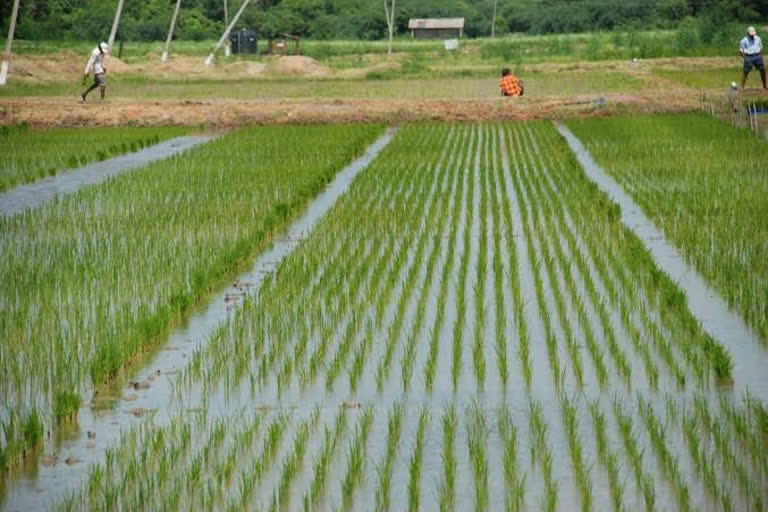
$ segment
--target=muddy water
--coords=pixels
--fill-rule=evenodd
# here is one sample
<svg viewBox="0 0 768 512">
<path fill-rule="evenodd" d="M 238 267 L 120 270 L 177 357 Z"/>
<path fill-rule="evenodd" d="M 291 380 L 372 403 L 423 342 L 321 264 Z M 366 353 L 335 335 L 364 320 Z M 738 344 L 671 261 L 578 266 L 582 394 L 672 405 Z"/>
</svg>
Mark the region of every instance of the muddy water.
<svg viewBox="0 0 768 512">
<path fill-rule="evenodd" d="M 589 178 L 595 182 L 609 197 L 621 207 L 623 221 L 643 242 L 660 268 L 667 273 L 686 293 L 690 310 L 712 336 L 723 343 L 733 358 L 734 393 L 740 394 L 748 389 L 753 395 L 762 400 L 768 399 L 768 382 L 765 378 L 764 370 L 768 364 L 768 354 L 762 347 L 760 338 L 743 320 L 739 315 L 731 311 L 724 300 L 685 259 L 673 244 L 666 240 L 665 236 L 648 218 L 637 204 L 608 173 L 599 166 L 575 135 L 565 125 L 557 124 L 557 128 L 574 152 Z"/>
<path fill-rule="evenodd" d="M 24 210 L 34 208 L 48 202 L 52 201 L 57 197 L 73 193 L 83 187 L 94 185 L 104 181 L 110 177 L 139 168 L 153 162 L 176 155 L 189 149 L 212 140 L 213 136 L 206 135 L 186 136 L 174 138 L 136 152 L 123 155 L 58 174 L 29 184 L 19 186 L 0 194 L 0 216 L 12 216 Z"/>
<path fill-rule="evenodd" d="M 346 191 L 354 179 L 392 140 L 397 129 L 390 129 L 369 147 L 366 153 L 337 174 L 334 180 L 310 204 L 303 215 L 294 222 L 285 234 L 275 240 L 271 247 L 258 256 L 251 268 L 232 281 L 238 286 L 230 284 L 215 292 L 206 303 L 191 313 L 185 321 L 171 332 L 160 350 L 143 368 L 137 369 L 111 390 L 94 398 L 78 412 L 78 425 L 56 435 L 56 439 L 46 441 L 43 452 L 47 455 L 56 453 L 59 462 L 52 466 L 35 465 L 24 469 L 8 486 L 4 511 L 40 510 L 50 507 L 75 490 L 84 482 L 90 464 L 104 461 L 105 451 L 119 439 L 121 432 L 130 429 L 149 415 L 153 415 L 160 424 L 182 411 L 192 411 L 201 406 L 207 406 L 211 412 L 232 412 L 227 407 L 223 408 L 215 403 L 205 403 L 202 394 L 194 391 L 181 396 L 176 387 L 176 376 L 187 364 L 192 353 L 203 344 L 240 301 L 243 293 L 256 289 L 265 276 L 275 268 L 278 263 L 292 252 Z M 186 148 L 210 140 L 200 137 L 198 142 L 188 141 Z M 78 462 L 70 465 L 63 461 L 72 456 Z"/>
</svg>

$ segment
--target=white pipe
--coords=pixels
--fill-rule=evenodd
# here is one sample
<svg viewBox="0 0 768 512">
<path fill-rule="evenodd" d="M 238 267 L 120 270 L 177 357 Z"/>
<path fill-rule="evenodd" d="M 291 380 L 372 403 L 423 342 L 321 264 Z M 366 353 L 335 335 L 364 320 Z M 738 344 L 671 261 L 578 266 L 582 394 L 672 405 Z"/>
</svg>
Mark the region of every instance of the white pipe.
<svg viewBox="0 0 768 512">
<path fill-rule="evenodd" d="M 232 29 L 244 11 L 250 0 L 244 0 L 240 8 L 230 23 L 227 27 L 224 33 L 218 42 L 205 61 L 205 66 L 210 66 L 213 62 L 216 53 L 220 48 L 224 42 L 228 37 Z"/>
<path fill-rule="evenodd" d="M 10 62 L 12 45 L 20 0 L 15 0 L 12 9 L 9 27 L 8 37 L 6 41 L 5 49 L 0 67 L 0 86 L 5 85 L 7 81 L 7 76 Z"/>
<path fill-rule="evenodd" d="M 177 19 L 178 14 L 180 9 L 181 0 L 177 0 L 177 1 L 170 25 L 169 31 L 162 56 L 162 60 L 163 62 L 167 61 L 168 57 L 169 50 Z"/>
</svg>

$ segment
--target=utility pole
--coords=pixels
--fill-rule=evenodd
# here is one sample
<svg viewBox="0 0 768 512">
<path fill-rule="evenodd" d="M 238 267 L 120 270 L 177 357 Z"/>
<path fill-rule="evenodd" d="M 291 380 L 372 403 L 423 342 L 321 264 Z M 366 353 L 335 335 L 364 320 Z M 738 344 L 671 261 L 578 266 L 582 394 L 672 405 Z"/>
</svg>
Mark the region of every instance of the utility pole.
<svg viewBox="0 0 768 512">
<path fill-rule="evenodd" d="M 396 4 L 396 0 L 384 0 L 385 12 L 388 29 L 388 55 L 392 55 L 392 49 L 394 29 L 395 14 Z M 391 5 L 392 6 L 387 2 L 391 1 Z"/>
<path fill-rule="evenodd" d="M 7 81 L 7 76 L 10 63 L 12 45 L 20 0 L 14 0 L 9 27 L 8 37 L 7 37 L 5 49 L 2 60 L 2 64 L 0 64 L 0 86 L 5 85 Z"/>
<path fill-rule="evenodd" d="M 177 0 L 174 12 L 172 18 L 167 38 L 162 56 L 162 60 L 163 62 L 167 61 L 168 57 L 169 50 L 177 19 L 180 8 L 181 0 Z"/>
<path fill-rule="evenodd" d="M 499 0 L 493 0 L 493 13 L 492 17 L 491 36 L 492 38 L 495 37 L 495 29 L 497 13 L 497 1 Z"/>
<path fill-rule="evenodd" d="M 205 61 L 205 66 L 210 66 L 213 62 L 216 53 L 220 48 L 224 42 L 228 37 L 232 29 L 237 22 L 240 17 L 251 0 L 244 0 L 243 3 L 230 23 L 227 27 L 224 33 L 218 42 Z"/>
<path fill-rule="evenodd" d="M 112 52 L 115 38 L 116 36 L 122 11 L 124 0 L 118 0 L 118 4 L 115 17 L 113 23 L 108 41 L 108 45 L 110 53 Z"/>
<path fill-rule="evenodd" d="M 228 0 L 224 0 L 224 12 L 225 26 L 229 26 L 228 4 Z M 231 43 L 228 38 L 228 40 L 225 44 L 225 56 L 229 56 L 230 55 L 231 47 Z"/>
</svg>

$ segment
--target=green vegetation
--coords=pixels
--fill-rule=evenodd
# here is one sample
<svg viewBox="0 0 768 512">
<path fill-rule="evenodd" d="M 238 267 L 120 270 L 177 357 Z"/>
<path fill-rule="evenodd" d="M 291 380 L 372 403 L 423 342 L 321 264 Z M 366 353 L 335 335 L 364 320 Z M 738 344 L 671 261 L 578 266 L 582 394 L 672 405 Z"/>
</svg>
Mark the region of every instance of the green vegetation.
<svg viewBox="0 0 768 512">
<path fill-rule="evenodd" d="M 3 411 L 42 410 L 46 423 L 54 411 L 56 420 L 71 417 L 89 381 L 97 388 L 113 377 L 137 355 L 152 348 L 156 336 L 222 279 L 227 279 L 240 263 L 262 247 L 273 233 L 281 228 L 347 163 L 358 154 L 381 132 L 381 126 L 255 128 L 240 130 L 193 151 L 120 176 L 100 186 L 86 188 L 66 198 L 25 213 L 0 220 L 0 244 L 4 249 L 4 262 L 1 268 L 3 314 L 0 323 L 0 376 Z M 283 151 L 286 144 L 295 148 L 289 155 Z"/>
<path fill-rule="evenodd" d="M 132 152 L 167 139 L 190 132 L 188 128 L 68 128 L 33 131 L 23 125 L 0 128 L 0 144 L 3 148 L 3 156 L 0 165 L 0 192 L 21 184 L 27 183 L 72 168 L 82 166 L 94 161 L 107 159 L 122 153 Z"/>
<path fill-rule="evenodd" d="M 647 214 L 665 233 L 695 266 L 762 337 L 768 341 L 768 271 L 765 264 L 768 247 L 768 225 L 765 221 L 768 204 L 768 175 L 765 164 L 768 159 L 768 146 L 748 132 L 704 116 L 655 116 L 568 122 L 570 126 L 605 169 L 630 193 Z"/>
<path fill-rule="evenodd" d="M 720 344 L 703 332 L 687 307 L 685 295 L 655 264 L 639 239 L 622 223 L 620 210 L 586 175 L 551 122 L 506 124 L 429 124 L 404 126 L 322 219 L 205 340 L 179 374 L 169 377 L 174 396 L 167 411 L 126 432 L 73 495 L 59 505 L 62 510 L 166 509 L 237 510 L 272 509 L 480 510 L 637 509 L 762 509 L 768 468 L 763 456 L 768 423 L 766 403 L 748 395 L 740 402 L 716 385 L 733 377 L 738 384 L 759 382 L 760 376 L 732 375 L 730 356 Z M 256 133 L 282 137 L 281 148 L 263 159 L 254 148 L 247 163 L 268 181 L 271 169 L 282 174 L 271 183 L 283 197 L 307 178 L 296 175 L 319 162 L 314 151 L 350 153 L 353 145 L 369 141 L 379 128 L 335 128 L 247 129 L 231 135 L 226 147 L 240 154 Z M 229 200 L 240 205 L 244 180 L 227 189 Z M 187 193 L 203 187 L 187 169 L 184 176 Z M 312 151 L 291 138 L 291 129 L 312 142 Z M 245 172 L 232 157 L 227 179 Z M 66 200 L 52 206 L 70 212 Z"/>
</svg>

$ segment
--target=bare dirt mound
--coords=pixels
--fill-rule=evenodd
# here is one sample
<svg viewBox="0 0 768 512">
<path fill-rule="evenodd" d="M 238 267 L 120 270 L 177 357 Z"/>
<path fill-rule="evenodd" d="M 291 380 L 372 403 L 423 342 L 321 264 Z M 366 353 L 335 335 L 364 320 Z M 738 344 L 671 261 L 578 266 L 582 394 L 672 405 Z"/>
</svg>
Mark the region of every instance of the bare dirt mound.
<svg viewBox="0 0 768 512">
<path fill-rule="evenodd" d="M 322 77 L 332 75 L 333 71 L 312 58 L 304 56 L 284 56 L 276 59 L 267 65 L 266 71 L 271 74 L 280 75 Z"/>
<path fill-rule="evenodd" d="M 54 56 L 37 56 L 31 55 L 15 56 L 12 63 L 11 74 L 31 82 L 58 82 L 68 79 L 76 80 L 82 77 L 89 55 L 82 55 L 69 51 L 63 51 Z M 125 73 L 131 70 L 131 66 L 123 62 L 116 57 L 110 56 L 105 63 L 109 72 Z"/>
</svg>

